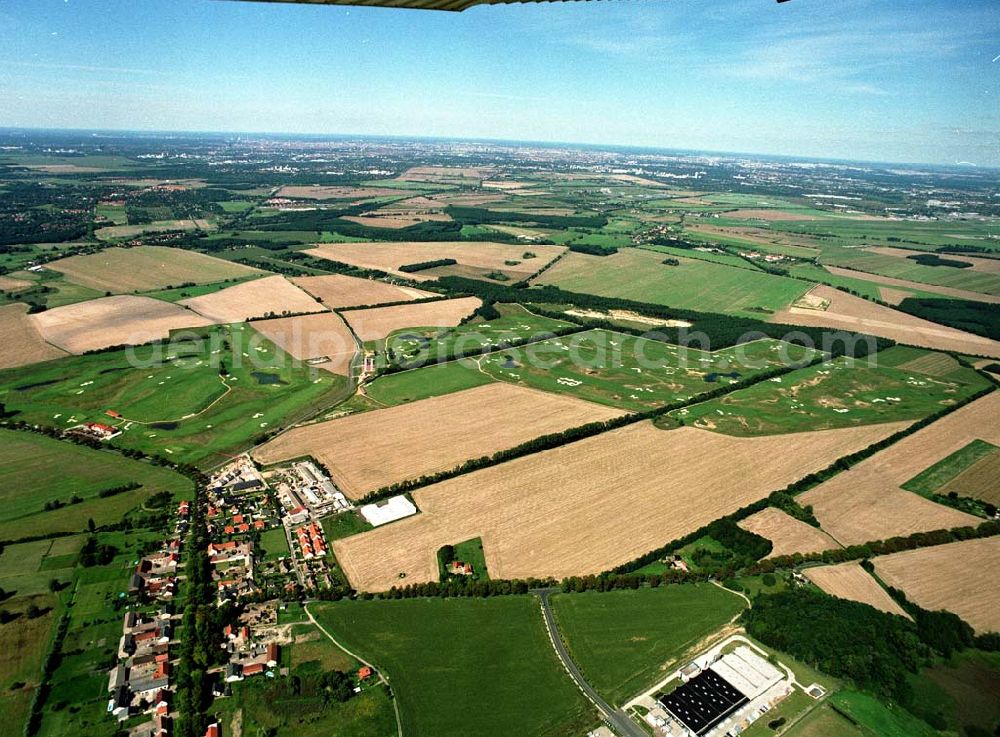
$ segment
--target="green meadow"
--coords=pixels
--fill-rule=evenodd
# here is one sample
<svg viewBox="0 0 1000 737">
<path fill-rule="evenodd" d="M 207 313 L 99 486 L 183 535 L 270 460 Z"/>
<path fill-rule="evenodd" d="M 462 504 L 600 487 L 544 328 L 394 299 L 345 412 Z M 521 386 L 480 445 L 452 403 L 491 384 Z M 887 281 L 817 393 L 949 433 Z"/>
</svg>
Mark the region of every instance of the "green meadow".
<svg viewBox="0 0 1000 737">
<path fill-rule="evenodd" d="M 480 599 L 453 598 L 361 601 L 315 604 L 310 608 L 321 624 L 346 647 L 384 671 L 399 703 L 403 735 L 474 735 L 481 737 L 520 735 L 547 736 L 582 734 L 597 724 L 596 714 L 562 668 L 548 639 L 538 601 L 529 595 Z"/>
<path fill-rule="evenodd" d="M 671 670 L 666 664 L 679 665 L 678 660 L 692 648 L 738 615 L 747 605 L 741 597 L 712 584 L 701 583 L 601 592 L 592 592 L 554 595 L 551 601 L 561 636 L 574 661 L 594 688 L 611 703 L 620 705 L 653 685 Z"/>
</svg>

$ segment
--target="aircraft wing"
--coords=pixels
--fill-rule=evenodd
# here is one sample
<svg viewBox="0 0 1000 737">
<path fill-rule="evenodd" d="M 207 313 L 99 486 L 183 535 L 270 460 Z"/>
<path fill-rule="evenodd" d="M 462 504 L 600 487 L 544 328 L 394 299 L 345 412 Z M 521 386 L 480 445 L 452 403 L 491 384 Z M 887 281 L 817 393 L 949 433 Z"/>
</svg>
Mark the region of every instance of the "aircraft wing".
<svg viewBox="0 0 1000 737">
<path fill-rule="evenodd" d="M 255 0 L 257 1 L 308 4 L 348 5 L 357 6 L 371 6 L 428 10 L 462 11 L 475 5 L 492 4 L 512 4 L 565 1 L 567 0 Z M 787 2 L 787 0 L 777 0 L 778 3 Z"/>
</svg>

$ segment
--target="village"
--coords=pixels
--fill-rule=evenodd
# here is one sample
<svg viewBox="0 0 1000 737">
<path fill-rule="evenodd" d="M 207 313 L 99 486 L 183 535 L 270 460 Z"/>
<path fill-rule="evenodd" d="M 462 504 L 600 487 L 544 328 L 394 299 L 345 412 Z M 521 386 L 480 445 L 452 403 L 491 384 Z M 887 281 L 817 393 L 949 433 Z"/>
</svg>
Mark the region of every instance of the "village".
<svg viewBox="0 0 1000 737">
<path fill-rule="evenodd" d="M 205 490 L 208 543 L 205 549 L 217 608 L 234 614 L 234 619 L 219 632 L 220 664 L 211 670 L 213 696 L 220 699 L 232 695 L 232 685 L 251 678 L 278 678 L 288 676 L 287 658 L 283 659 L 283 649 L 291 644 L 288 626 L 279 625 L 279 614 L 290 601 L 322 596 L 343 582 L 335 570 L 321 519 L 330 515 L 354 512 L 355 508 L 318 465 L 306 460 L 261 472 L 247 455 L 238 456 L 210 477 Z M 108 714 L 126 727 L 129 737 L 170 737 L 176 710 L 174 703 L 177 687 L 171 676 L 178 661 L 180 614 L 174 602 L 181 598 L 185 579 L 182 551 L 190 526 L 191 502 L 180 500 L 172 516 L 171 534 L 156 549 L 140 558 L 129 576 L 116 663 L 108 670 Z M 417 512 L 404 496 L 383 505 L 369 505 L 364 510 L 372 525 L 382 524 Z M 356 692 L 377 674 L 367 665 L 354 674 Z M 223 729 L 215 722 L 206 729 L 206 737 L 220 737 Z"/>
</svg>

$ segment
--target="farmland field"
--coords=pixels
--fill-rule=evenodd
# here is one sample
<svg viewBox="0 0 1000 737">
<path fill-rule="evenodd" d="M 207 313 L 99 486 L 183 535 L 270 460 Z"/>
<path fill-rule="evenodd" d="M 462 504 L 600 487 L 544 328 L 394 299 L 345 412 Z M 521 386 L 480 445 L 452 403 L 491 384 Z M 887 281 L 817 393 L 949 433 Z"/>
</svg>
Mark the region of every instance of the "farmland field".
<svg viewBox="0 0 1000 737">
<path fill-rule="evenodd" d="M 171 344 L 61 359 L 38 366 L 0 371 L 0 399 L 10 409 L 19 411 L 18 419 L 65 429 L 88 420 L 122 427 L 123 434 L 112 441 L 115 445 L 171 455 L 175 460 L 193 462 L 213 460 L 220 453 L 246 444 L 256 436 L 310 410 L 344 387 L 346 380 L 331 373 L 294 365 L 285 353 L 243 324 L 203 329 L 196 338 Z M 229 375 L 219 375 L 223 366 Z"/>
<path fill-rule="evenodd" d="M 952 543 L 881 556 L 872 559 L 877 575 L 888 585 L 903 591 L 909 600 L 928 610 L 946 609 L 960 616 L 978 632 L 1000 632 L 1000 612 L 996 605 L 995 575 L 1000 566 L 1000 538 L 993 537 Z"/>
<path fill-rule="evenodd" d="M 274 315 L 321 312 L 325 309 L 312 297 L 281 276 L 271 276 L 236 285 L 210 294 L 183 300 L 179 303 L 215 323 L 230 323 Z"/>
<path fill-rule="evenodd" d="M 209 325 L 211 321 L 200 315 L 173 304 L 140 296 L 125 295 L 108 297 L 56 308 L 29 317 L 44 340 L 68 352 L 77 354 L 115 346 L 138 345 L 167 337 L 171 331 Z"/>
<path fill-rule="evenodd" d="M 63 274 L 70 281 L 102 292 L 123 293 L 154 290 L 189 282 L 198 284 L 214 282 L 260 274 L 260 270 L 230 261 L 219 259 L 192 251 L 154 246 L 141 246 L 132 248 L 110 248 L 94 254 L 75 256 L 49 263 L 47 267 Z"/>
<path fill-rule="evenodd" d="M 320 363 L 311 363 L 319 368 L 345 377 L 351 374 L 351 365 L 357 350 L 356 344 L 350 330 L 338 314 L 324 312 L 309 315 L 254 321 L 249 324 L 291 356 L 301 361 L 329 359 Z"/>
<path fill-rule="evenodd" d="M 807 578 L 826 593 L 839 598 L 864 603 L 885 612 L 902 616 L 908 616 L 902 608 L 860 564 L 854 561 L 836 565 L 807 567 L 802 572 Z"/>
<path fill-rule="evenodd" d="M 561 394 L 568 394 L 591 401 L 635 411 L 640 411 L 687 399 L 776 367 L 809 361 L 814 355 L 811 349 L 774 340 L 760 340 L 710 353 L 635 336 L 603 330 L 591 330 L 503 351 L 474 359 L 480 370 L 498 380 Z"/>
<path fill-rule="evenodd" d="M 193 493 L 193 484 L 187 479 L 169 470 L 143 462 L 126 459 L 115 453 L 101 452 L 33 433 L 0 430 L 0 540 L 51 532 L 82 531 L 90 517 L 99 525 L 118 521 L 122 513 L 136 506 L 158 492 L 168 492 L 173 497 Z M 99 499 L 100 492 L 132 483 L 142 484 L 139 488 Z M 58 501 L 67 505 L 58 509 L 45 510 L 45 504 Z M 71 497 L 82 499 L 79 503 L 69 504 Z"/>
<path fill-rule="evenodd" d="M 742 520 L 738 523 L 740 527 L 770 540 L 773 546 L 769 557 L 774 557 L 799 553 L 805 554 L 839 548 L 839 544 L 823 531 L 791 516 L 774 507 L 769 507 Z"/>
<path fill-rule="evenodd" d="M 739 438 L 688 428 L 665 431 L 643 422 L 425 487 L 412 494 L 422 514 L 332 543 L 337 558 L 355 587 L 364 590 L 385 590 L 398 583 L 404 571 L 408 583 L 437 580 L 436 551 L 441 545 L 480 536 L 491 576 L 498 578 L 559 577 L 597 573 L 621 564 L 684 535 L 850 453 L 896 431 L 900 423 L 800 434 L 795 437 L 796 453 L 787 453 L 788 436 Z M 768 457 L 767 465 L 753 460 Z"/>
<path fill-rule="evenodd" d="M 1000 357 L 1000 342 L 951 328 L 886 307 L 824 285 L 817 285 L 809 291 L 809 296 L 825 301 L 830 305 L 824 310 L 791 306 L 778 312 L 769 318 L 769 322 L 860 332 L 891 339 L 898 342 L 933 349 Z"/>
<path fill-rule="evenodd" d="M 469 297 L 426 302 L 410 305 L 401 305 L 354 310 L 343 313 L 347 322 L 362 341 L 378 341 L 399 330 L 411 327 L 433 326 L 442 327 L 455 327 L 481 305 L 481 300 L 475 297 Z"/>
<path fill-rule="evenodd" d="M 703 583 L 598 593 L 556 594 L 551 600 L 560 634 L 574 661 L 594 688 L 613 705 L 621 704 L 668 674 L 691 649 L 739 614 L 747 606 L 741 597 L 711 584 Z"/>
<path fill-rule="evenodd" d="M 416 599 L 396 601 L 362 601 L 312 605 L 312 611 L 322 626 L 347 647 L 386 672 L 399 703 L 404 735 L 476 735 L 480 737 L 519 735 L 543 737 L 583 734 L 598 721 L 595 712 L 563 670 L 550 644 L 537 601 L 531 596 L 480 599 Z M 473 697 L 480 708 L 458 707 L 457 695 Z"/>
<path fill-rule="evenodd" d="M 460 267 L 485 274 L 497 270 L 514 279 L 523 279 L 533 274 L 565 251 L 564 247 L 544 245 L 525 245 L 482 242 L 394 242 L 390 243 L 324 244 L 303 252 L 310 255 L 363 268 L 382 271 L 416 281 L 430 280 L 445 273 L 460 271 Z M 401 266 L 435 261 L 441 259 L 454 259 L 458 265 L 414 272 L 400 271 Z M 535 254 L 530 258 L 524 258 L 528 252 Z"/>
<path fill-rule="evenodd" d="M 329 275 L 292 278 L 292 283 L 315 297 L 331 308 L 364 306 L 418 299 L 436 296 L 434 293 L 379 281 L 337 274 Z"/>
<path fill-rule="evenodd" d="M 875 355 L 873 366 L 865 359 L 856 362 L 841 358 L 804 368 L 709 401 L 673 412 L 673 416 L 696 427 L 734 435 L 752 435 L 793 432 L 908 420 L 918 420 L 959 401 L 987 386 L 986 380 L 973 370 L 959 368 L 942 378 L 905 370 L 900 366 L 893 366 L 893 348 Z"/>
<path fill-rule="evenodd" d="M 885 705 L 871 695 L 852 691 L 840 691 L 831 695 L 827 701 L 811 711 L 800 721 L 783 733 L 789 737 L 937 737 L 939 733 L 898 705 Z"/>
<path fill-rule="evenodd" d="M 254 457 L 264 465 L 306 455 L 312 455 L 327 468 L 339 487 L 349 496 L 356 499 L 371 491 L 401 481 L 450 469 L 467 460 L 509 448 L 539 436 L 614 417 L 621 413 L 593 404 L 502 384 L 491 384 L 441 397 L 295 428 L 255 450 Z"/>
<path fill-rule="evenodd" d="M 536 339 L 548 333 L 575 328 L 572 323 L 540 316 L 517 304 L 502 304 L 494 306 L 501 316 L 488 321 L 478 317 L 462 326 L 445 330 L 430 328 L 412 328 L 394 332 L 385 339 L 386 351 L 391 361 L 400 364 L 434 363 L 451 355 L 474 351 L 480 348 L 495 347 L 503 343 L 529 339 Z"/>
<path fill-rule="evenodd" d="M 786 307 L 807 291 L 809 284 L 785 277 L 771 275 L 751 269 L 740 269 L 696 259 L 678 258 L 680 266 L 662 265 L 663 256 L 649 251 L 634 249 L 626 249 L 609 256 L 592 256 L 571 252 L 539 277 L 535 283 L 558 286 L 564 290 L 630 299 L 698 311 L 751 316 L 758 318 Z"/>
<path fill-rule="evenodd" d="M 1000 295 L 1000 278 L 994 273 L 985 272 L 972 268 L 957 268 L 946 266 L 932 266 L 922 265 L 906 256 L 919 252 L 902 249 L 873 248 L 869 249 L 828 249 L 824 251 L 821 259 L 824 264 L 845 267 L 871 273 L 918 282 L 995 295 Z M 963 260 L 968 263 L 968 257 L 952 255 L 951 260 Z"/>
<path fill-rule="evenodd" d="M 1000 428 L 995 421 L 1000 408 L 1000 393 L 993 392 L 935 422 L 803 494 L 797 500 L 804 505 L 811 505 L 824 530 L 842 544 L 856 544 L 924 531 L 979 524 L 982 519 L 933 502 L 916 494 L 902 489 L 902 485 L 924 470 L 929 459 L 946 457 L 979 437 L 995 444 L 1000 443 Z"/>
<path fill-rule="evenodd" d="M 19 366 L 54 359 L 66 355 L 65 352 L 46 342 L 28 314 L 26 306 L 21 304 L 0 305 L 0 345 L 4 346 L 0 354 L 0 369 Z"/>
<path fill-rule="evenodd" d="M 365 387 L 365 394 L 380 405 L 391 406 L 465 390 L 494 382 L 491 377 L 477 370 L 475 362 L 471 359 L 463 359 L 417 369 L 384 375 Z"/>
<path fill-rule="evenodd" d="M 962 488 L 963 484 L 958 479 L 965 473 L 985 461 L 984 469 L 993 468 L 996 460 L 989 462 L 990 457 L 1000 455 L 1000 448 L 984 441 L 976 439 L 954 453 L 939 461 L 902 485 L 904 489 L 925 495 Z M 975 478 L 988 477 L 988 473 L 976 472 Z M 973 494 L 962 494 L 966 496 L 977 496 Z"/>
</svg>

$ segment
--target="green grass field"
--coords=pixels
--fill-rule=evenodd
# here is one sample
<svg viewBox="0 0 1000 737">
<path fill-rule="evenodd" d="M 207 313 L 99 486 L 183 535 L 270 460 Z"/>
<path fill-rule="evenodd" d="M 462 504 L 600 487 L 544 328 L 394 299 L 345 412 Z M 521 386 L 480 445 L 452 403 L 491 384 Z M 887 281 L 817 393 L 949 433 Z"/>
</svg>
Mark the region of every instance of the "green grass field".
<svg viewBox="0 0 1000 737">
<path fill-rule="evenodd" d="M 781 365 L 807 361 L 815 355 L 812 350 L 774 340 L 761 340 L 710 353 L 626 334 L 602 330 L 590 330 L 481 356 L 383 376 L 365 388 L 367 395 L 383 404 L 392 405 L 470 388 L 496 380 L 567 395 L 627 410 L 640 411 L 683 400 Z"/>
<path fill-rule="evenodd" d="M 366 394 L 378 403 L 386 406 L 390 406 L 455 392 L 491 383 L 493 379 L 477 370 L 471 358 L 392 374 L 381 377 L 365 387 Z"/>
<path fill-rule="evenodd" d="M 99 525 L 117 521 L 125 513 L 159 492 L 170 492 L 176 499 L 193 493 L 193 484 L 189 479 L 167 469 L 144 462 L 127 459 L 114 452 L 102 452 L 33 433 L 0 430 L 0 540 L 54 532 L 83 531 L 90 517 Z M 141 484 L 140 488 L 103 498 L 98 497 L 101 491 L 135 482 Z M 44 509 L 45 504 L 52 501 L 64 502 L 67 506 L 50 511 Z M 74 495 L 84 501 L 68 504 Z"/>
<path fill-rule="evenodd" d="M 547 636 L 537 600 L 529 595 L 483 599 L 416 599 L 313 604 L 311 610 L 323 626 L 346 647 L 385 670 L 399 703 L 403 734 L 416 735 L 536 736 L 581 735 L 597 723 L 596 715 L 560 665 Z"/>
<path fill-rule="evenodd" d="M 121 426 L 123 434 L 112 441 L 116 445 L 164 454 L 177 461 L 212 463 L 223 460 L 225 454 L 245 447 L 254 437 L 321 407 L 345 388 L 347 379 L 299 364 L 245 324 L 208 328 L 201 339 L 113 352 L 72 357 L 0 372 L 0 402 L 18 412 L 17 419 L 64 429 L 88 420 Z M 230 375 L 220 377 L 220 360 Z M 120 413 L 120 420 L 107 416 L 107 410 Z"/>
<path fill-rule="evenodd" d="M 915 695 L 915 714 L 933 723 L 948 725 L 946 729 L 956 731 L 963 729 L 962 734 L 971 737 L 963 728 L 975 726 L 989 733 L 1000 720 L 1000 653 L 967 650 L 952 656 L 949 661 L 937 662 L 930 666 L 922 668 L 920 672 L 909 679 Z"/>
<path fill-rule="evenodd" d="M 552 597 L 552 604 L 561 635 L 574 661 L 594 688 L 613 704 L 622 704 L 670 672 L 662 667 L 669 662 L 674 663 L 690 649 L 729 621 L 745 608 L 744 599 L 711 584 L 690 584 L 597 593 L 559 594 Z"/>
<path fill-rule="evenodd" d="M 784 733 L 790 737 L 935 737 L 938 733 L 928 725 L 897 705 L 889 706 L 870 695 L 845 689 L 832 694 L 827 700 Z"/>
<path fill-rule="evenodd" d="M 795 371 L 695 406 L 675 411 L 671 415 L 685 424 L 739 436 L 789 433 L 920 419 L 959 401 L 986 386 L 986 380 L 974 371 L 960 367 L 945 377 L 927 375 L 879 363 L 877 367 L 868 367 L 863 359 L 851 367 L 848 359 L 841 358 Z M 891 356 L 896 347 L 877 356 Z"/>
<path fill-rule="evenodd" d="M 446 357 L 490 346 L 533 338 L 556 331 L 574 327 L 572 323 L 535 315 L 520 305 L 514 304 L 496 305 L 502 317 L 488 321 L 479 318 L 465 325 L 445 330 L 438 328 L 410 328 L 394 332 L 385 341 L 386 351 L 391 362 L 404 365 L 432 363 Z"/>
<path fill-rule="evenodd" d="M 329 541 L 343 538 L 373 529 L 372 525 L 365 520 L 357 511 L 348 511 L 324 517 L 321 521 L 321 525 L 326 536 Z"/>
<path fill-rule="evenodd" d="M 264 550 L 265 559 L 270 560 L 289 556 L 289 551 L 286 534 L 283 527 L 277 527 L 264 531 L 260 536 L 260 547 Z"/>
<path fill-rule="evenodd" d="M 565 290 L 635 300 L 685 309 L 756 317 L 782 309 L 800 297 L 810 288 L 810 284 L 789 278 L 695 259 L 681 258 L 678 266 L 662 265 L 663 255 L 651 251 L 628 248 L 606 257 L 571 254 L 539 276 L 537 283 L 557 286 Z"/>
<path fill-rule="evenodd" d="M 949 482 L 982 459 L 1000 451 L 995 445 L 977 439 L 926 469 L 912 479 L 903 484 L 902 488 L 923 495 L 928 495 L 939 492 Z"/>
</svg>

